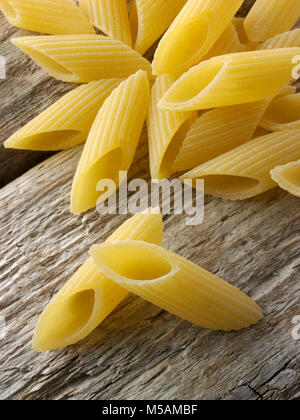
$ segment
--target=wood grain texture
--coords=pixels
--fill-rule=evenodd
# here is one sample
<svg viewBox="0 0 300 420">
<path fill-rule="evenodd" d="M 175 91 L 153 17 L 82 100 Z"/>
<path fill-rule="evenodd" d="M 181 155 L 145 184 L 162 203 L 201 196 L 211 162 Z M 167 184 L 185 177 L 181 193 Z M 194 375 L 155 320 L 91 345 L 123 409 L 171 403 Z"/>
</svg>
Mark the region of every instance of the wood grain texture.
<svg viewBox="0 0 300 420">
<path fill-rule="evenodd" d="M 53 155 L 0 190 L 0 315 L 5 321 L 6 327 L 0 330 L 0 399 L 233 399 L 300 399 L 300 342 L 292 338 L 292 319 L 300 314 L 299 291 L 300 257 L 300 200 L 278 189 L 242 203 L 206 198 L 204 224 L 196 227 L 187 227 L 183 216 L 165 216 L 165 244 L 167 248 L 199 264 L 245 291 L 261 305 L 265 312 L 266 318 L 253 328 L 237 333 L 216 333 L 196 327 L 132 295 L 125 301 L 86 339 L 76 345 L 63 350 L 38 354 L 31 350 L 32 332 L 39 315 L 51 298 L 85 260 L 90 246 L 107 238 L 127 217 L 123 216 L 99 216 L 95 210 L 74 218 L 69 212 L 69 197 L 72 180 L 80 154 L 80 147 Z M 72 87 L 49 78 L 24 55 L 16 50 L 12 53 L 9 38 L 17 32 L 7 25 L 0 14 L 1 39 L 0 46 L 8 58 L 8 79 L 0 84 L 1 107 L 0 111 L 1 143 L 14 131 Z M 8 156 L 0 150 L 0 180 L 4 183 L 12 180 L 45 156 L 38 153 L 11 151 Z M 150 179 L 145 129 L 130 177 Z"/>
<path fill-rule="evenodd" d="M 39 314 L 53 295 L 85 259 L 90 245 L 105 240 L 113 230 L 121 224 L 125 216 L 100 216 L 94 211 L 75 218 L 69 212 L 69 197 L 71 182 L 80 153 L 78 148 L 57 154 L 20 177 L 0 191 L 1 211 L 0 243 L 2 256 L 0 269 L 1 285 L 1 313 L 7 323 L 7 336 L 1 342 L 0 398 L 29 399 L 181 399 L 293 399 L 299 393 L 300 345 L 291 335 L 293 316 L 300 315 L 299 296 L 300 250 L 299 244 L 300 224 L 300 200 L 277 189 L 255 199 L 240 203 L 207 198 L 205 208 L 205 222 L 199 227 L 186 227 L 182 216 L 165 216 L 165 246 L 192 260 L 244 290 L 264 308 L 266 318 L 255 327 L 238 333 L 219 333 L 203 330 L 177 318 L 132 295 L 119 306 L 111 316 L 84 341 L 64 350 L 39 354 L 31 350 L 31 335 Z M 131 176 L 148 179 L 145 134 Z"/>
</svg>

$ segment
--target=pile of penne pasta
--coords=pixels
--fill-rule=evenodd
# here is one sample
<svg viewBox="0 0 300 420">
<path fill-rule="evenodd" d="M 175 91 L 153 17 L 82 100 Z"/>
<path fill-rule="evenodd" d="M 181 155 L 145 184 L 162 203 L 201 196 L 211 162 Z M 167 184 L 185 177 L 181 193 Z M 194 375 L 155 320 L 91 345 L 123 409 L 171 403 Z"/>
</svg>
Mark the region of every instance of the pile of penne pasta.
<svg viewBox="0 0 300 420">
<path fill-rule="evenodd" d="M 47 72 L 58 80 L 80 84 L 10 137 L 4 145 L 9 148 L 53 151 L 66 149 L 85 143 L 74 178 L 71 195 L 71 213 L 79 214 L 93 208 L 108 196 L 96 186 L 101 179 L 112 179 L 117 189 L 120 184 L 119 173 L 128 171 L 132 165 L 145 120 L 148 128 L 150 168 L 152 178 L 159 181 L 181 171 L 181 181 L 204 179 L 206 193 L 226 199 L 241 200 L 256 196 L 278 186 L 300 198 L 300 96 L 294 84 L 300 76 L 300 29 L 293 29 L 300 16 L 300 0 L 257 0 L 246 18 L 235 17 L 244 0 L 134 0 L 130 11 L 125 0 L 0 0 L 0 8 L 10 23 L 14 26 L 46 34 L 13 38 L 12 43 L 26 53 Z M 262 317 L 262 310 L 245 294 L 207 271 L 162 248 L 163 227 L 160 212 L 151 210 L 126 221 L 104 244 L 91 247 L 91 256 L 52 300 L 41 316 L 34 335 L 33 346 L 39 351 L 63 347 L 83 339 L 106 318 L 128 293 L 132 292 L 184 319 L 206 328 L 217 330 L 238 330 L 257 323 Z M 152 63 L 142 56 L 160 39 Z"/>
</svg>

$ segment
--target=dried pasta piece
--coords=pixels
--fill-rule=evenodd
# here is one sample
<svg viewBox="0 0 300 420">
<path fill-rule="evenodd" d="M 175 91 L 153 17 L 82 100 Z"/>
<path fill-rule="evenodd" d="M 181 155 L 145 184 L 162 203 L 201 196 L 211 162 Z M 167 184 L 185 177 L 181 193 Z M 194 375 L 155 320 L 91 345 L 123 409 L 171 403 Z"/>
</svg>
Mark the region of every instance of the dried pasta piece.
<svg viewBox="0 0 300 420">
<path fill-rule="evenodd" d="M 95 32 L 91 24 L 73 0 L 0 0 L 0 8 L 11 25 L 21 28 L 47 34 L 58 35 L 87 34 L 94 34 Z"/>
<path fill-rule="evenodd" d="M 33 348 L 40 352 L 64 347 L 75 343 L 83 339 L 88 335 L 107 317 L 128 294 L 127 290 L 122 288 L 105 276 L 90 257 L 76 272 L 59 292 L 55 295 L 41 315 L 37 323 L 33 339 Z M 161 245 L 163 237 L 163 227 L 161 214 L 137 214 L 120 226 L 110 237 L 107 241 L 134 239 Z"/>
<path fill-rule="evenodd" d="M 282 49 L 235 53 L 213 58 L 194 67 L 184 74 L 176 81 L 159 102 L 158 106 L 167 109 L 185 111 L 214 108 L 258 101 L 264 99 L 268 96 L 276 93 L 292 79 L 294 66 L 293 61 L 294 56 L 300 55 L 300 48 L 286 48 Z"/>
<path fill-rule="evenodd" d="M 79 0 L 79 4 L 82 10 L 93 25 L 107 35 L 119 40 L 128 45 L 131 46 L 131 31 L 130 27 L 126 0 Z"/>
<path fill-rule="evenodd" d="M 34 150 L 47 150 L 54 151 L 66 149 L 77 145 L 83 142 L 87 139 L 89 131 L 100 108 L 105 100 L 120 83 L 123 79 L 106 79 L 99 81 L 90 83 L 79 87 L 68 93 L 28 123 L 9 138 L 5 143 L 6 148 Z"/>
<path fill-rule="evenodd" d="M 292 130 L 300 129 L 300 93 L 296 94 L 292 94 L 277 98 L 273 101 L 266 111 L 260 123 L 261 126 L 271 131 Z"/>
<path fill-rule="evenodd" d="M 180 74 L 187 70 L 193 65 L 200 61 L 215 43 L 229 24 L 243 2 L 243 0 L 210 0 L 188 0 L 160 42 L 155 54 L 154 60 L 152 65 L 154 74 L 158 75 L 167 73 L 170 74 Z"/>
<path fill-rule="evenodd" d="M 146 72 L 140 70 L 119 85 L 105 101 L 95 120 L 86 143 L 74 178 L 71 196 L 71 212 L 77 214 L 86 211 L 96 206 L 97 202 L 107 199 L 107 195 L 97 189 L 98 182 L 103 179 L 111 179 L 118 187 L 120 178 L 120 171 L 128 171 L 132 163 L 146 116 L 149 99 L 149 83 Z"/>
<path fill-rule="evenodd" d="M 300 197 L 300 160 L 295 162 L 291 162 L 287 164 L 282 166 L 278 166 L 271 171 L 271 176 L 274 181 L 283 189 L 296 196 L 296 197 Z"/>
<path fill-rule="evenodd" d="M 172 166 L 184 139 L 192 123 L 197 117 L 197 113 L 189 112 L 185 113 L 160 109 L 157 107 L 157 103 L 172 84 L 174 80 L 173 76 L 166 75 L 158 76 L 152 88 L 147 121 L 149 137 L 150 168 L 152 178 L 158 180 L 169 177 L 172 173 Z"/>
<path fill-rule="evenodd" d="M 154 304 L 184 319 L 202 327 L 214 330 L 240 330 L 256 323 L 263 318 L 262 310 L 247 296 L 236 288 L 200 267 L 170 251 L 165 250 L 159 246 L 139 241 L 125 240 L 127 241 L 118 241 L 92 246 L 90 253 L 94 261 L 108 277 L 120 286 Z"/>
<path fill-rule="evenodd" d="M 121 41 L 112 39 L 108 37 L 100 35 L 76 35 L 70 36 L 66 35 L 64 36 L 40 36 L 13 38 L 12 43 L 18 47 L 34 59 L 42 68 L 55 78 L 66 82 L 83 83 L 108 78 L 124 78 L 134 73 L 139 69 L 147 71 L 151 76 L 151 65 L 147 60 Z"/>
<path fill-rule="evenodd" d="M 261 120 L 268 106 L 270 101 L 266 100 L 252 103 L 214 109 L 203 113 L 192 126 L 188 132 L 176 157 L 173 167 L 173 172 L 184 171 L 191 169 L 251 140 L 257 127 Z"/>
<path fill-rule="evenodd" d="M 276 184 L 272 179 L 269 172 L 275 167 L 295 160 L 300 159 L 300 130 L 289 130 L 285 131 L 277 132 L 256 138 L 194 169 L 182 176 L 182 180 L 193 179 L 205 179 L 205 192 L 214 196 L 232 200 L 241 200 L 253 197 L 274 188 Z"/>
<path fill-rule="evenodd" d="M 153 45 L 168 28 L 183 7 L 187 0 L 134 0 L 132 10 L 130 16 L 130 21 L 135 44 L 134 48 L 142 55 Z"/>
<path fill-rule="evenodd" d="M 257 0 L 245 19 L 245 30 L 248 36 L 251 41 L 264 41 L 276 35 L 291 29 L 297 22 L 300 16 L 300 1 L 298 0 L 273 0 Z"/>
<path fill-rule="evenodd" d="M 259 44 L 257 48 L 259 50 L 272 49 L 285 48 L 300 47 L 300 29 L 295 29 L 278 35 Z"/>
</svg>

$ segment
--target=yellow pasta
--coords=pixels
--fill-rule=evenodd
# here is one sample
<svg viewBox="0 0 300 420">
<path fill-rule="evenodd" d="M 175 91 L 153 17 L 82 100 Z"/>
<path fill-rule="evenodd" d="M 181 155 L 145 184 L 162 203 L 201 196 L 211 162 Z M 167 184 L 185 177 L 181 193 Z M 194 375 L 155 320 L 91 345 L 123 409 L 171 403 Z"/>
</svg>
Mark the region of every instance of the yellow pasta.
<svg viewBox="0 0 300 420">
<path fill-rule="evenodd" d="M 164 75 L 158 76 L 152 88 L 147 122 L 148 124 L 150 164 L 151 175 L 153 179 L 160 179 L 169 177 L 172 173 L 172 165 L 184 139 L 193 121 L 197 117 L 197 113 L 188 112 L 184 113 L 173 111 L 164 110 L 157 107 L 157 103 L 172 84 L 174 80 L 173 76 Z"/>
<path fill-rule="evenodd" d="M 245 19 L 245 30 L 248 36 L 251 41 L 264 41 L 276 35 L 291 29 L 297 22 L 300 16 L 300 0 L 257 0 Z"/>
<path fill-rule="evenodd" d="M 238 105 L 211 110 L 202 114 L 192 126 L 182 144 L 172 168 L 172 172 L 183 171 L 191 169 L 220 155 L 252 139 L 254 133 L 270 101 L 266 100 L 248 104 Z"/>
<path fill-rule="evenodd" d="M 64 36 L 40 36 L 13 38 L 12 42 L 30 56 L 46 71 L 55 78 L 66 82 L 83 83 L 108 78 L 125 78 L 141 69 L 147 71 L 151 76 L 151 66 L 149 62 L 128 46 L 118 40 L 114 40 L 108 37 L 100 35 L 76 35 L 70 36 L 66 35 Z"/>
<path fill-rule="evenodd" d="M 187 0 L 134 0 L 132 10 L 130 16 L 130 20 L 135 44 L 134 48 L 142 55 L 154 44 L 167 29 L 185 4 Z"/>
<path fill-rule="evenodd" d="M 263 50 L 268 49 L 289 48 L 296 47 L 300 47 L 300 29 L 296 29 L 294 30 L 285 32 L 265 41 L 265 42 L 259 44 L 258 48 L 256 49 Z"/>
<path fill-rule="evenodd" d="M 300 197 L 300 160 L 289 163 L 285 165 L 274 168 L 271 172 L 271 176 L 274 181 L 283 189 L 296 196 L 296 197 Z"/>
<path fill-rule="evenodd" d="M 126 240 L 92 246 L 90 253 L 94 261 L 101 269 L 105 275 L 120 286 L 154 304 L 184 319 L 202 327 L 214 330 L 240 330 L 256 323 L 263 318 L 262 310 L 246 295 L 228 283 L 189 261 L 159 246 L 139 241 Z"/>
<path fill-rule="evenodd" d="M 71 91 L 32 120 L 10 137 L 5 143 L 5 147 L 17 149 L 42 150 L 48 150 L 53 151 L 66 149 L 77 145 L 83 142 L 87 139 L 89 131 L 100 108 L 106 99 L 123 79 L 105 79 L 100 81 L 90 83 L 79 87 Z"/>
<path fill-rule="evenodd" d="M 205 192 L 214 196 L 232 200 L 241 200 L 253 197 L 274 188 L 276 184 L 271 178 L 270 171 L 275 167 L 300 158 L 300 130 L 289 130 L 270 134 L 256 138 L 194 169 L 182 176 L 182 180 L 193 179 L 205 179 Z"/>
<path fill-rule="evenodd" d="M 75 214 L 79 214 L 96 206 L 97 201 L 105 200 L 107 196 L 102 192 L 97 190 L 98 182 L 103 179 L 111 179 L 119 186 L 119 171 L 128 171 L 132 163 L 145 119 L 149 100 L 149 83 L 146 72 L 140 70 L 118 86 L 106 100 L 99 112 L 92 127 L 80 160 L 73 183 L 71 198 L 71 211 Z"/>
<path fill-rule="evenodd" d="M 116 307 L 128 294 L 127 290 L 122 288 L 107 278 L 95 264 L 90 256 L 76 272 L 61 290 L 55 295 L 42 314 L 37 323 L 33 339 L 33 348 L 37 351 L 51 350 L 64 347 L 75 343 L 89 335 Z M 134 239 L 161 245 L 163 237 L 163 229 L 162 218 L 160 214 L 139 214 L 134 216 L 118 228 L 107 241 Z"/>
<path fill-rule="evenodd" d="M 286 48 L 281 49 L 236 53 L 213 58 L 194 67 L 184 74 L 176 81 L 159 102 L 158 106 L 167 109 L 185 111 L 214 108 L 258 101 L 264 99 L 268 96 L 276 93 L 291 80 L 294 66 L 293 61 L 294 56 L 300 55 L 300 48 Z"/>
<path fill-rule="evenodd" d="M 287 95 L 275 99 L 268 108 L 261 121 L 260 125 L 265 128 L 272 131 L 291 130 L 300 129 L 300 93 L 296 94 Z"/>
<path fill-rule="evenodd" d="M 87 16 L 93 25 L 107 35 L 119 40 L 130 46 L 131 46 L 131 31 L 129 22 L 127 4 L 126 0 L 79 0 L 80 7 Z"/>
<path fill-rule="evenodd" d="M 154 74 L 158 75 L 167 73 L 172 74 L 180 74 L 187 70 L 193 65 L 199 62 L 216 42 L 228 25 L 243 2 L 243 0 L 188 0 L 160 42 L 155 54 L 154 60 L 152 65 Z"/>
<path fill-rule="evenodd" d="M 224 55 L 230 53 L 246 51 L 246 45 L 242 44 L 239 38 L 238 34 L 234 25 L 231 22 L 222 34 L 215 44 L 203 58 L 202 61 L 204 61 L 216 56 Z"/>
<path fill-rule="evenodd" d="M 95 33 L 94 29 L 85 16 L 72 0 L 0 0 L 0 8 L 6 17 L 10 24 L 17 27 L 48 34 L 68 35 L 69 34 L 91 34 Z"/>
</svg>

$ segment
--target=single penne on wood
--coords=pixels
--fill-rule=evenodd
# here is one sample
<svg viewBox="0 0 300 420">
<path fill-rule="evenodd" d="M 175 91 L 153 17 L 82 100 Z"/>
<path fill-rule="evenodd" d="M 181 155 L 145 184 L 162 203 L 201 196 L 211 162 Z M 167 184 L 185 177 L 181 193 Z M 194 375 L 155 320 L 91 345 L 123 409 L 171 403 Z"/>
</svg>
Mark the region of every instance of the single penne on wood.
<svg viewBox="0 0 300 420">
<path fill-rule="evenodd" d="M 300 16 L 300 0 L 257 0 L 245 19 L 245 30 L 248 36 L 251 41 L 264 41 L 276 35 L 289 30 L 296 24 Z"/>
<path fill-rule="evenodd" d="M 86 143 L 74 178 L 71 196 L 71 212 L 77 214 L 86 211 L 96 206 L 97 202 L 107 198 L 103 191 L 98 190 L 98 182 L 104 179 L 110 179 L 118 188 L 120 177 L 120 171 L 128 171 L 132 163 L 144 123 L 149 100 L 149 81 L 146 72 L 140 70 L 119 85 L 105 101 L 95 120 Z"/>
<path fill-rule="evenodd" d="M 176 156 L 175 162 L 173 164 L 172 172 L 183 171 L 191 169 L 220 155 L 251 140 L 270 102 L 271 100 L 267 99 L 262 101 L 245 104 L 219 108 L 204 112 L 193 124 L 187 134 Z"/>
<path fill-rule="evenodd" d="M 214 108 L 258 101 L 264 99 L 270 95 L 276 94 L 279 90 L 293 79 L 293 70 L 295 66 L 292 59 L 300 53 L 300 48 L 284 48 L 280 49 L 244 52 L 219 56 L 203 62 L 192 68 L 178 79 L 165 94 L 158 104 L 159 107 L 172 110 L 187 111 Z"/>
<path fill-rule="evenodd" d="M 44 36 L 22 37 L 12 39 L 13 44 L 20 48 L 38 63 L 44 70 L 57 79 L 67 82 L 80 83 L 85 83 L 102 79 L 113 78 L 124 78 L 134 73 L 139 69 L 147 71 L 150 77 L 151 73 L 151 64 L 143 57 L 127 45 L 121 42 L 102 35 L 79 35 L 67 36 Z"/>
<path fill-rule="evenodd" d="M 156 245 L 148 244 L 144 242 L 126 240 L 128 241 L 118 241 L 92 246 L 90 253 L 94 261 L 107 277 L 123 288 L 168 311 L 184 319 L 202 327 L 214 330 L 240 330 L 256 323 L 263 318 L 262 310 L 247 296 L 236 288 L 200 267 L 174 253 L 164 249 Z"/>
<path fill-rule="evenodd" d="M 0 0 L 0 8 L 10 24 L 16 27 L 43 33 L 56 35 L 89 34 L 94 34 L 95 32 L 91 24 L 73 0 Z"/>
<path fill-rule="evenodd" d="M 154 60 L 152 65 L 154 74 L 181 74 L 200 61 L 215 43 L 229 24 L 236 13 L 242 4 L 244 0 L 188 0 L 160 42 L 155 54 Z"/>
<path fill-rule="evenodd" d="M 260 120 L 260 125 L 265 128 L 272 131 L 293 130 L 300 129 L 300 93 L 296 94 L 292 94 L 277 98 L 273 101 L 266 111 L 261 121 Z"/>
<path fill-rule="evenodd" d="M 185 137 L 192 123 L 197 117 L 197 113 L 193 112 L 186 112 L 186 113 L 161 109 L 157 107 L 158 102 L 174 81 L 174 77 L 167 75 L 163 75 L 157 77 L 151 91 L 150 103 L 148 111 L 147 125 L 148 129 L 150 163 L 151 177 L 158 180 L 169 177 L 172 173 L 172 166 Z"/>
<path fill-rule="evenodd" d="M 278 35 L 259 44 L 257 48 L 259 50 L 271 49 L 286 48 L 300 47 L 300 29 L 295 29 Z"/>
<path fill-rule="evenodd" d="M 107 35 L 119 40 L 130 46 L 131 46 L 131 31 L 130 27 L 126 0 L 79 0 L 80 7 L 93 25 Z"/>
<path fill-rule="evenodd" d="M 161 36 L 168 28 L 183 7 L 187 0 L 134 0 L 130 17 L 130 21 L 135 45 L 133 46 L 139 53 L 143 55 Z"/>
<path fill-rule="evenodd" d="M 186 180 L 204 179 L 205 183 L 204 187 L 207 194 L 226 199 L 235 200 L 242 200 L 256 196 L 276 187 L 276 183 L 272 179 L 269 172 L 275 167 L 295 160 L 300 159 L 300 130 L 287 130 L 273 133 L 260 137 L 254 139 L 196 168 L 185 174 L 181 178 L 183 182 Z"/>
<path fill-rule="evenodd" d="M 83 142 L 87 139 L 89 131 L 100 108 L 105 100 L 120 83 L 123 79 L 105 79 L 103 80 L 82 85 L 68 93 L 15 133 L 4 144 L 6 148 L 48 151 L 54 151 L 66 149 L 77 145 Z"/>
<path fill-rule="evenodd" d="M 90 257 L 76 272 L 61 290 L 55 295 L 38 320 L 33 339 L 33 348 L 40 352 L 64 347 L 75 343 L 84 338 L 89 334 L 107 317 L 128 294 L 128 291 L 106 277 Z M 163 230 L 162 215 L 151 213 L 151 209 L 148 214 L 137 214 L 120 226 L 110 237 L 107 241 L 125 240 L 129 239 L 145 241 L 161 245 L 163 237 Z"/>
<path fill-rule="evenodd" d="M 288 163 L 287 165 L 278 166 L 271 171 L 271 176 L 274 181 L 283 189 L 296 196 L 296 197 L 300 197 L 300 160 Z"/>
</svg>

